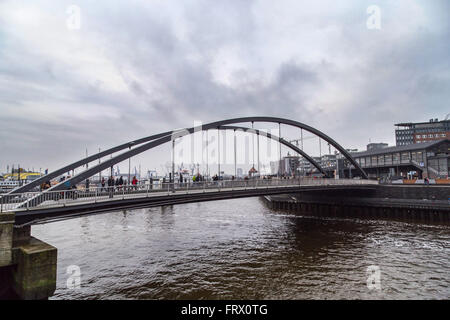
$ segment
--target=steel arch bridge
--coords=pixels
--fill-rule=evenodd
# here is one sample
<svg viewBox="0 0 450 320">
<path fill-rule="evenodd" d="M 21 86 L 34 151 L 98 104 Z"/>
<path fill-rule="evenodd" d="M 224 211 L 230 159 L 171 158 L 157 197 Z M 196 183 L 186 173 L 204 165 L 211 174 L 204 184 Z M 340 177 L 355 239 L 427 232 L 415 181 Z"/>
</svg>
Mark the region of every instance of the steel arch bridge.
<svg viewBox="0 0 450 320">
<path fill-rule="evenodd" d="M 222 120 L 208 123 L 200 126 L 164 132 L 128 142 L 87 157 L 65 166 L 31 182 L 10 192 L 10 194 L 27 192 L 46 181 L 53 179 L 61 175 L 101 158 L 126 149 L 130 149 L 122 153 L 96 165 L 52 187 L 47 191 L 55 191 L 68 189 L 77 184 L 114 165 L 146 151 L 174 140 L 181 137 L 200 131 L 205 131 L 213 129 L 222 130 L 238 130 L 264 136 L 270 139 L 278 140 L 282 144 L 300 154 L 322 173 L 326 176 L 326 171 L 310 156 L 302 150 L 284 139 L 256 129 L 232 125 L 240 123 L 253 123 L 258 122 L 277 123 L 280 128 L 281 124 L 305 130 L 326 141 L 341 153 L 355 168 L 364 179 L 368 178 L 366 173 L 349 153 L 339 144 L 333 139 L 324 133 L 308 125 L 294 120 L 274 117 L 256 116 L 258 117 L 244 117 Z"/>
</svg>

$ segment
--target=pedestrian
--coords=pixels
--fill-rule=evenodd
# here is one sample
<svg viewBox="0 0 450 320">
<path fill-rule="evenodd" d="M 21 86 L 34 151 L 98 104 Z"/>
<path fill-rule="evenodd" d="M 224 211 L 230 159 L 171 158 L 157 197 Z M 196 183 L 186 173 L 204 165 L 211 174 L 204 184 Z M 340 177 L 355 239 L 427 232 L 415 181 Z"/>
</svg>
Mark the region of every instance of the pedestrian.
<svg viewBox="0 0 450 320">
<path fill-rule="evenodd" d="M 104 191 L 105 185 L 105 181 L 104 177 L 102 177 L 101 184 L 101 192 Z"/>
<path fill-rule="evenodd" d="M 132 184 L 135 190 L 137 190 L 137 185 L 138 181 L 136 177 L 137 176 L 134 176 L 132 182 Z"/>
<path fill-rule="evenodd" d="M 119 180 L 119 184 L 120 190 L 122 188 L 124 183 L 122 175 Z"/>
<path fill-rule="evenodd" d="M 114 185 L 114 179 L 111 175 L 108 180 L 109 197 L 111 198 L 113 197 Z"/>
</svg>

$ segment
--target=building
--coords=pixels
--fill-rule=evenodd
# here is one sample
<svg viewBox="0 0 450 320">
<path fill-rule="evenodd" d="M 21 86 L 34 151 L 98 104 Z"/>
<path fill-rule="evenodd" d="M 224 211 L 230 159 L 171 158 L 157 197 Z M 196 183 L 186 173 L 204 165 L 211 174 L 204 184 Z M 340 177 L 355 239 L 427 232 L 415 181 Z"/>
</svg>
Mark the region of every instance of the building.
<svg viewBox="0 0 450 320">
<path fill-rule="evenodd" d="M 431 141 L 378 149 L 373 149 L 361 152 L 350 153 L 362 168 L 366 171 L 370 178 L 391 177 L 396 176 L 405 178 L 409 175 L 414 175 L 420 178 L 428 177 L 429 178 L 448 178 L 450 167 L 450 139 Z M 357 175 L 357 171 L 347 161 L 343 161 L 342 167 L 339 163 L 340 171 L 345 177 L 349 177 Z"/>
<path fill-rule="evenodd" d="M 438 119 L 430 119 L 429 122 L 409 123 L 401 123 L 395 124 L 396 128 L 395 132 L 396 138 L 396 145 L 399 146 L 407 145 L 416 143 L 420 143 L 439 140 L 446 139 L 450 139 L 450 120 L 437 121 Z"/>
<path fill-rule="evenodd" d="M 253 166 L 248 172 L 248 176 L 251 177 L 256 177 L 258 172 Z"/>
<path fill-rule="evenodd" d="M 336 154 L 329 154 L 325 155 L 321 155 L 323 156 L 319 158 L 320 160 L 318 161 L 322 168 L 326 169 L 327 170 L 328 168 L 332 168 L 334 169 L 336 165 L 336 158 L 337 158 Z"/>
<path fill-rule="evenodd" d="M 369 143 L 367 146 L 367 150 L 381 149 L 384 148 L 388 147 L 388 143 Z"/>
<path fill-rule="evenodd" d="M 298 156 L 293 156 L 288 153 L 288 155 L 282 158 L 281 163 L 278 159 L 278 161 L 271 161 L 270 164 L 271 170 L 271 174 L 275 175 L 279 175 L 292 176 L 297 175 L 299 167 L 300 167 L 300 157 Z"/>
</svg>

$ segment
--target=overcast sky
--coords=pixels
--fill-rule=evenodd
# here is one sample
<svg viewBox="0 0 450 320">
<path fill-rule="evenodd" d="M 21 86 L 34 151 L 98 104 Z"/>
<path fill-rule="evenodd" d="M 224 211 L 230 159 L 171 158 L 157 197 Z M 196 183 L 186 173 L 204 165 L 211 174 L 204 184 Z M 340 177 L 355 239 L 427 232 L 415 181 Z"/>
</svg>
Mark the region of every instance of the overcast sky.
<svg viewBox="0 0 450 320">
<path fill-rule="evenodd" d="M 450 82 L 450 0 L 416 1 L 409 0 L 387 1 L 307 1 L 152 1 L 39 1 L 0 0 L 0 171 L 5 171 L 7 164 L 19 163 L 26 168 L 56 168 L 82 157 L 87 146 L 90 153 L 137 138 L 176 128 L 192 126 L 194 120 L 206 122 L 233 117 L 259 115 L 275 116 L 298 120 L 318 128 L 347 148 L 364 149 L 368 141 L 394 143 L 394 123 L 408 121 L 427 121 L 431 118 L 443 118 L 449 112 Z M 134 161 L 150 168 L 156 168 L 169 159 L 162 150 Z M 372 4 L 380 9 L 380 29 L 368 28 L 367 20 L 375 17 L 366 10 Z M 80 22 L 78 26 L 76 12 L 71 5 L 80 9 Z"/>
</svg>

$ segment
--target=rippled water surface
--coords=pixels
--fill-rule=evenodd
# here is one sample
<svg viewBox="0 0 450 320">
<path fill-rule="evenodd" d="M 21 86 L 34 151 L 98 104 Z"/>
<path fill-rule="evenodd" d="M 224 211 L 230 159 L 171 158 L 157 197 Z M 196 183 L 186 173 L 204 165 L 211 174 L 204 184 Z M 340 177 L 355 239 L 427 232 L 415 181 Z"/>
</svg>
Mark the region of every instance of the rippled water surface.
<svg viewBox="0 0 450 320">
<path fill-rule="evenodd" d="M 116 212 L 33 226 L 32 235 L 58 247 L 58 272 L 57 289 L 53 299 L 411 299 L 450 299 L 450 227 L 396 222 L 304 217 L 270 210 L 258 198 L 248 198 Z M 75 264 L 81 268 L 81 289 L 67 289 L 67 267 Z M 367 288 L 367 268 L 372 265 L 379 266 L 381 290 Z"/>
</svg>

